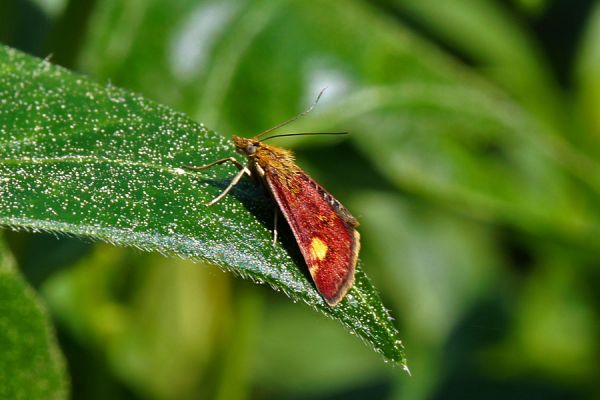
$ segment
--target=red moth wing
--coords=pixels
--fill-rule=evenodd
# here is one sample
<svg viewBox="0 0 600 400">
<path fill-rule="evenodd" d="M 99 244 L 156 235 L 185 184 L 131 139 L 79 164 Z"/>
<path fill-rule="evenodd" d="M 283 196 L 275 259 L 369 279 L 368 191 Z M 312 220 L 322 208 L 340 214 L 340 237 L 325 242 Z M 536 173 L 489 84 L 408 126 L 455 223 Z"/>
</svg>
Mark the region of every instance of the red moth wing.
<svg viewBox="0 0 600 400">
<path fill-rule="evenodd" d="M 343 298 L 354 282 L 354 274 L 360 246 L 360 236 L 356 229 L 358 223 L 343 206 L 324 189 L 301 170 L 291 172 L 285 176 L 279 175 L 277 169 L 265 167 L 265 179 L 281 211 L 291 228 L 317 288 L 329 305 L 334 306 Z"/>
</svg>

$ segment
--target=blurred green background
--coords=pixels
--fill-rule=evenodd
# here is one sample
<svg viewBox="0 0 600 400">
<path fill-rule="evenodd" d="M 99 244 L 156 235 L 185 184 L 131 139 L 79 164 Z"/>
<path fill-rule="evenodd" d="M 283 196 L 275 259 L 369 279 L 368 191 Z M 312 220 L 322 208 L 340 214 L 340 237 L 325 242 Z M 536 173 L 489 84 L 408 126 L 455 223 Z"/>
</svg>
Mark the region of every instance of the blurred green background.
<svg viewBox="0 0 600 400">
<path fill-rule="evenodd" d="M 216 268 L 86 241 L 40 234 L 6 232 L 6 238 L 22 272 L 47 303 L 68 365 L 73 399 L 262 399 L 599 398 L 600 278 L 600 7 L 599 2 L 558 0 L 454 0 L 352 0 L 304 1 L 284 0 L 3 0 L 0 4 L 0 42 L 86 74 L 98 81 L 130 89 L 182 112 L 224 134 L 253 135 L 305 109 L 322 86 L 329 88 L 317 109 L 289 130 L 305 131 L 349 130 L 351 136 L 280 139 L 277 144 L 295 149 L 300 166 L 342 201 L 361 222 L 363 264 L 394 316 L 406 347 L 412 378 L 388 364 L 338 324 L 266 288 L 238 280 Z"/>
</svg>

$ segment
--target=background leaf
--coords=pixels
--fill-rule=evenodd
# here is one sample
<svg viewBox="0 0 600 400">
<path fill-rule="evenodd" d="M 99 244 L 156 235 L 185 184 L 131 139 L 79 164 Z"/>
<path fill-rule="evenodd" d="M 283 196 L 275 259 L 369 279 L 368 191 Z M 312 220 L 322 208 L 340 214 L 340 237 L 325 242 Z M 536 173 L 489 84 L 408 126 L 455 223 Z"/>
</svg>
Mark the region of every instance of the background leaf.
<svg viewBox="0 0 600 400">
<path fill-rule="evenodd" d="M 68 399 L 68 389 L 64 361 L 57 346 L 55 337 L 49 322 L 47 312 L 31 289 L 17 273 L 12 258 L 0 235 L 0 383 L 0 397 L 8 399 Z"/>
<path fill-rule="evenodd" d="M 560 110 L 564 106 L 560 100 L 558 85 L 545 59 L 539 44 L 532 40 L 518 20 L 512 18 L 509 10 L 497 2 L 488 0 L 476 2 L 459 0 L 453 3 L 453 7 L 441 8 L 433 1 L 382 1 L 383 4 L 406 13 L 409 18 L 429 31 L 434 39 L 442 40 L 445 45 L 451 46 L 467 59 L 476 62 L 476 69 L 483 75 L 499 83 L 501 87 L 514 94 L 518 101 L 548 130 L 554 133 L 557 127 L 564 126 L 568 121 Z"/>
</svg>

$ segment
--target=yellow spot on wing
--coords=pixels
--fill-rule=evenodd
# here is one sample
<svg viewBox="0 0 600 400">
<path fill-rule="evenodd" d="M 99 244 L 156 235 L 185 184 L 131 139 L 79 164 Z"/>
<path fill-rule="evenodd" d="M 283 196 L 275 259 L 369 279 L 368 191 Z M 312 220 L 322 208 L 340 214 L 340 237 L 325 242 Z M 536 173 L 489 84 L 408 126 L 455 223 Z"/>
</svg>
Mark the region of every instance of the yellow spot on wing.
<svg viewBox="0 0 600 400">
<path fill-rule="evenodd" d="M 316 237 L 312 239 L 311 244 L 311 254 L 313 258 L 319 261 L 322 261 L 326 257 L 328 249 L 328 246 L 322 241 L 318 238 Z"/>
</svg>

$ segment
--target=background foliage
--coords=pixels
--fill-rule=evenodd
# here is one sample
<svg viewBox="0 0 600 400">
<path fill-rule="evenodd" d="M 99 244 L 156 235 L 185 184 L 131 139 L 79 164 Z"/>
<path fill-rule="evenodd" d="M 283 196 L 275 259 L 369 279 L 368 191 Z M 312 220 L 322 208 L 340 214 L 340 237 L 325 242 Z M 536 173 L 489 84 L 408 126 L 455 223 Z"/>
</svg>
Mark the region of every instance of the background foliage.
<svg viewBox="0 0 600 400">
<path fill-rule="evenodd" d="M 266 289 L 237 280 L 213 268 L 73 239 L 5 232 L 5 237 L 20 269 L 48 305 L 68 367 L 73 397 L 92 398 L 436 398 L 463 397 L 531 398 L 598 397 L 598 284 L 600 169 L 598 160 L 600 84 L 600 6 L 594 1 L 453 1 L 451 8 L 434 1 L 403 0 L 351 1 L 121 1 L 13 0 L 0 5 L 0 39 L 4 43 L 83 72 L 97 80 L 130 89 L 183 112 L 221 132 L 249 135 L 271 126 L 304 108 L 322 85 L 330 87 L 317 112 L 294 126 L 294 130 L 351 130 L 351 138 L 305 138 L 280 142 L 295 149 L 301 165 L 355 213 L 361 222 L 364 266 L 395 318 L 408 352 L 413 378 L 389 366 L 335 323 Z"/>
</svg>

